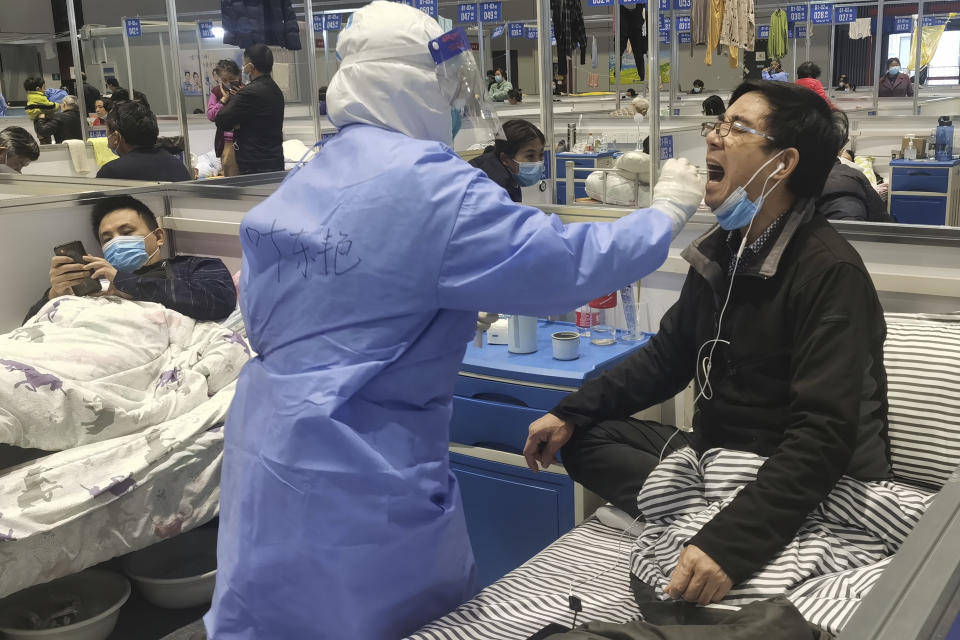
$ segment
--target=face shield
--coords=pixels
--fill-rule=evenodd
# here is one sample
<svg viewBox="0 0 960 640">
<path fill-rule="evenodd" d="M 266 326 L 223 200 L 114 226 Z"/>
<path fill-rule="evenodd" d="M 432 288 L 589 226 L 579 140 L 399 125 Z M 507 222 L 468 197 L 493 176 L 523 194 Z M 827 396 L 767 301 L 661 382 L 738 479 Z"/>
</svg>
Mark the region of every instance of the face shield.
<svg viewBox="0 0 960 640">
<path fill-rule="evenodd" d="M 442 94 L 449 99 L 455 140 L 457 149 L 465 149 L 473 147 L 484 148 L 503 136 L 498 118 L 486 96 L 487 84 L 472 54 L 465 30 L 457 28 L 429 42 L 429 51 L 436 65 L 436 73 Z"/>
</svg>

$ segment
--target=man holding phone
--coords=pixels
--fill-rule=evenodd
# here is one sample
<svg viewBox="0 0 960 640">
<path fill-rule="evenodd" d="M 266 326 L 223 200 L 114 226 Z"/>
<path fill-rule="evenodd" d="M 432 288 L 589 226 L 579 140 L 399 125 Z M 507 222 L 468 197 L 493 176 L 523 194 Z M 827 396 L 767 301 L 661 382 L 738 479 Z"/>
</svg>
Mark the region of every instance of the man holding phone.
<svg viewBox="0 0 960 640">
<path fill-rule="evenodd" d="M 82 251 L 81 243 L 75 242 L 57 247 L 50 267 L 50 287 L 40 300 L 30 309 L 24 322 L 33 317 L 48 301 L 60 296 L 73 295 L 115 296 L 138 301 L 155 302 L 197 320 L 220 320 L 227 317 L 236 307 L 236 291 L 231 275 L 220 259 L 181 255 L 166 259 L 161 256 L 161 249 L 165 242 L 164 230 L 160 228 L 153 213 L 145 204 L 129 195 L 104 198 L 95 204 L 92 215 L 94 230 L 102 246 L 104 257 L 78 256 L 77 247 Z M 106 287 L 90 287 L 87 283 L 91 279 L 105 283 Z"/>
</svg>

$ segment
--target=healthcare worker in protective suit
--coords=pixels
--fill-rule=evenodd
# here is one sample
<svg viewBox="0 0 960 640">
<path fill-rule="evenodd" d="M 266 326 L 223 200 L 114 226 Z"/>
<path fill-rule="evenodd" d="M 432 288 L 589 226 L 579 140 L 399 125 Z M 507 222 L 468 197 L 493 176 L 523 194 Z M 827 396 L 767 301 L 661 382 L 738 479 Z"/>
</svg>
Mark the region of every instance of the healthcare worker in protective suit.
<svg viewBox="0 0 960 640">
<path fill-rule="evenodd" d="M 257 355 L 243 370 L 226 426 L 216 592 L 205 623 L 212 640 L 399 639 L 474 595 L 474 564 L 458 487 L 447 461 L 453 386 L 480 309 L 531 315 L 565 312 L 655 271 L 666 258 L 671 238 L 683 227 L 703 197 L 703 182 L 686 161 L 668 161 L 650 207 L 611 223 L 564 225 L 558 218 L 510 200 L 506 192 L 450 149 L 456 132 L 492 141 L 496 120 L 484 103 L 485 86 L 462 29 L 444 34 L 436 21 L 413 7 L 378 0 L 357 11 L 336 44 L 341 64 L 327 91 L 329 118 L 340 130 L 317 155 L 246 216 L 240 233 L 244 253 L 240 291 L 247 332 Z"/>
</svg>

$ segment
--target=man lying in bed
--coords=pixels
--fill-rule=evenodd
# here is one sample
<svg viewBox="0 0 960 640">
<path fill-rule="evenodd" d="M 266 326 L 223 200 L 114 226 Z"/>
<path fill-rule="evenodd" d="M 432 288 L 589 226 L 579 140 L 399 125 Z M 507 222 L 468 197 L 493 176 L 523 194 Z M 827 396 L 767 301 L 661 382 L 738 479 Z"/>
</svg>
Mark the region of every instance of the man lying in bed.
<svg viewBox="0 0 960 640">
<path fill-rule="evenodd" d="M 844 475 L 860 480 L 889 479 L 886 384 L 882 349 L 886 328 L 876 290 L 858 254 L 813 207 L 840 147 L 836 126 L 843 115 L 834 113 L 813 93 L 786 83 L 747 81 L 735 91 L 725 116 L 704 126 L 709 174 L 705 199 L 720 222 L 682 253 L 691 266 L 677 303 L 664 316 L 658 333 L 644 349 L 600 378 L 589 382 L 532 426 L 524 453 L 532 469 L 549 465 L 560 446 L 566 470 L 577 481 L 636 517 L 638 492 L 661 457 L 688 445 L 700 453 L 712 448 L 740 450 L 768 457 L 755 478 L 687 543 L 665 591 L 670 597 L 705 603 L 719 600 L 777 555 Z M 691 436 L 656 423 L 632 421 L 629 416 L 673 397 L 695 379 L 698 394 Z M 740 185 L 746 189 L 746 198 L 737 198 Z"/>
<path fill-rule="evenodd" d="M 68 257 L 56 256 L 51 259 L 50 287 L 28 313 L 24 323 L 31 318 L 51 299 L 73 293 L 72 287 L 91 275 L 95 278 L 104 278 L 110 283 L 109 290 L 95 295 L 117 296 L 138 301 L 155 302 L 197 320 L 214 321 L 225 319 L 236 307 L 236 290 L 230 273 L 220 259 L 190 256 L 162 258 L 161 250 L 165 242 L 165 233 L 158 225 L 155 215 L 144 203 L 128 195 L 120 195 L 99 200 L 93 208 L 92 221 L 94 231 L 102 246 L 105 258 L 85 256 L 86 265 L 76 264 Z"/>
</svg>

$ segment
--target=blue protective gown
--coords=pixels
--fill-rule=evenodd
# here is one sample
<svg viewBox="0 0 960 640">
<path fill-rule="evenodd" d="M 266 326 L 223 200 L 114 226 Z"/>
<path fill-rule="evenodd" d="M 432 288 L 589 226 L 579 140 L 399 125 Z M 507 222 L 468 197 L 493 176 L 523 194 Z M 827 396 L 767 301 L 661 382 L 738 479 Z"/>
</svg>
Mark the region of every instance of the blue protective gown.
<svg viewBox="0 0 960 640">
<path fill-rule="evenodd" d="M 240 230 L 243 247 L 242 311 L 256 356 L 243 370 L 226 426 L 216 593 L 205 623 L 213 640 L 315 639 L 389 640 L 403 637 L 473 596 L 474 565 L 457 484 L 447 461 L 453 384 L 479 309 L 533 315 L 566 311 L 651 273 L 665 261 L 671 237 L 671 219 L 659 211 L 643 210 L 610 224 L 562 224 L 558 218 L 511 201 L 505 191 L 442 144 L 419 140 L 375 126 L 357 124 L 343 128 L 314 159 L 247 215 Z"/>
</svg>

